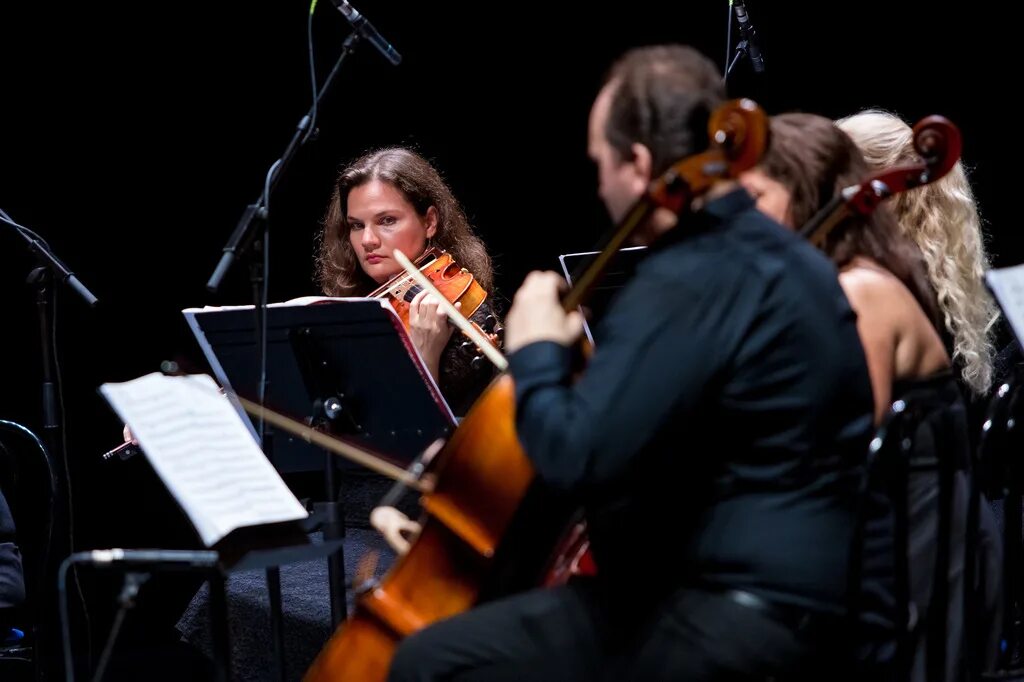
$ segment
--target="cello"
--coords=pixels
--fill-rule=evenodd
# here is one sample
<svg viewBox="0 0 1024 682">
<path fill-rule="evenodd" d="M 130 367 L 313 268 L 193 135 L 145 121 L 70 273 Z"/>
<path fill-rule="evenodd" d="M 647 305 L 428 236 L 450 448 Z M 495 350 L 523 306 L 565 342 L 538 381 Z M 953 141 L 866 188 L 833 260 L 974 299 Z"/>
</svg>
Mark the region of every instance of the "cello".
<svg viewBox="0 0 1024 682">
<path fill-rule="evenodd" d="M 799 229 L 800 235 L 819 248 L 823 248 L 830 234 L 849 216 L 868 216 L 886 199 L 896 194 L 939 180 L 951 170 L 960 158 L 962 147 L 962 139 L 960 131 L 950 120 L 938 115 L 931 115 L 918 121 L 912 128 L 914 147 L 921 159 L 919 163 L 905 164 L 885 169 L 872 175 L 859 184 L 847 187 L 833 197 L 830 201 Z"/>
<path fill-rule="evenodd" d="M 425 513 L 421 531 L 411 546 L 384 577 L 359 597 L 353 615 L 337 629 L 304 677 L 307 682 L 350 680 L 372 682 L 386 678 L 395 648 L 401 639 L 439 620 L 466 611 L 480 601 L 488 577 L 500 570 L 498 551 L 534 479 L 534 471 L 520 445 L 515 428 L 513 379 L 502 373 L 480 397 L 431 464 L 432 483 L 420 498 Z M 569 312 L 581 305 L 617 251 L 657 208 L 679 213 L 719 181 L 731 178 L 758 163 L 767 142 L 767 116 L 751 100 L 733 100 L 719 107 L 709 119 L 710 149 L 680 161 L 650 185 L 648 191 L 630 210 L 561 304 Z"/>
<path fill-rule="evenodd" d="M 942 116 L 932 115 L 918 121 L 913 127 L 913 142 L 921 162 L 884 169 L 859 184 L 848 187 L 836 196 L 801 228 L 801 235 L 821 249 L 829 236 L 847 217 L 854 215 L 865 216 L 870 214 L 886 199 L 894 195 L 938 180 L 947 174 L 959 159 L 962 144 L 960 132 L 952 122 Z M 571 524 L 562 538 L 545 573 L 544 586 L 553 586 L 565 583 L 572 575 L 590 575 L 596 573 L 596 565 L 590 553 L 585 520 Z"/>
</svg>

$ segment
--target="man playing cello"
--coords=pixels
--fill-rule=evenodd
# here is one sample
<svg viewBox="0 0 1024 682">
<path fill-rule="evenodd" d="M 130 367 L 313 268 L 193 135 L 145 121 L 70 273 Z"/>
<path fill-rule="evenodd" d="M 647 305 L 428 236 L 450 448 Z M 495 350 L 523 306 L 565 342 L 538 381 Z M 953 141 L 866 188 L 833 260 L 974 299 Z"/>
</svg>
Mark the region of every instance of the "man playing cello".
<svg viewBox="0 0 1024 682">
<path fill-rule="evenodd" d="M 872 392 L 853 314 L 837 282 L 835 268 L 810 245 L 754 209 L 754 200 L 733 181 L 721 183 L 680 217 L 661 209 L 638 231 L 637 243 L 650 245 L 646 257 L 595 331 L 596 350 L 579 381 L 571 383 L 570 348 L 582 330 L 577 313 L 565 314 L 559 302 L 560 278 L 553 273 L 531 273 L 518 292 L 506 321 L 506 345 L 515 386 L 518 435 L 540 479 L 584 500 L 598 576 L 494 601 L 424 629 L 401 643 L 391 669 L 390 680 L 584 680 L 607 679 L 763 680 L 772 677 L 820 679 L 847 667 L 829 649 L 841 635 L 849 552 L 855 520 L 855 488 L 872 426 Z M 631 50 L 614 65 L 591 110 L 588 149 L 599 170 L 601 197 L 616 221 L 672 163 L 706 148 L 708 115 L 722 101 L 721 77 L 713 63 L 689 47 L 663 46 Z"/>
</svg>

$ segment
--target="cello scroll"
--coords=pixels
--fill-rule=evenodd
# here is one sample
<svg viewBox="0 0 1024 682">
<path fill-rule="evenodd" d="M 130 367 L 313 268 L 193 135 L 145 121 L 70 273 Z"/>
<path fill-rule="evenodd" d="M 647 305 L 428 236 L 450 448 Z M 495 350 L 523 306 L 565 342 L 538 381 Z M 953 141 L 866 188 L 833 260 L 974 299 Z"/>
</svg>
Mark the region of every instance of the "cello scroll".
<svg viewBox="0 0 1024 682">
<path fill-rule="evenodd" d="M 936 181 L 948 173 L 959 160 L 962 148 L 962 138 L 959 130 L 950 120 L 938 115 L 932 115 L 918 121 L 913 127 L 915 149 L 920 157 L 920 162 L 888 168 L 872 175 L 858 185 L 853 185 L 844 189 L 838 194 L 800 229 L 801 235 L 820 248 L 834 229 L 846 218 L 854 214 L 864 216 L 869 215 L 886 199 L 893 195 Z"/>
</svg>

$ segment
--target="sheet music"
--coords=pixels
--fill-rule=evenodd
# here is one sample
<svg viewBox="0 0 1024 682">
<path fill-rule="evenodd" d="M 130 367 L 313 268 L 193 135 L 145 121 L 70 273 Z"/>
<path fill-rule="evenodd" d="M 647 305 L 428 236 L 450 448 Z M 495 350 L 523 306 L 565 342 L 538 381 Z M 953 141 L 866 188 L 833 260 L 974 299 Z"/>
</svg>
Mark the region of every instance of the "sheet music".
<svg viewBox="0 0 1024 682">
<path fill-rule="evenodd" d="M 383 305 L 391 307 L 385 299 L 371 299 L 356 297 L 333 297 L 316 295 L 293 298 L 287 301 L 268 303 L 267 308 L 276 308 L 294 306 L 300 306 L 327 303 L 351 301 L 357 301 L 376 300 Z M 183 309 L 181 313 L 200 313 L 229 310 L 250 310 L 254 308 L 253 303 L 243 305 L 236 305 L 216 306 L 206 305 L 202 307 L 191 307 Z"/>
<path fill-rule="evenodd" d="M 308 514 L 271 465 L 229 401 L 210 377 L 205 375 L 171 376 L 153 373 L 128 382 L 103 384 L 99 389 L 118 415 L 131 429 L 158 475 L 189 517 L 205 545 L 209 547 L 236 528 L 306 518 Z"/>
<path fill-rule="evenodd" d="M 985 275 L 986 282 L 997 300 L 1006 318 L 1009 322 L 1019 342 L 1024 345 L 1024 264 L 1005 268 L 988 270 Z"/>
</svg>

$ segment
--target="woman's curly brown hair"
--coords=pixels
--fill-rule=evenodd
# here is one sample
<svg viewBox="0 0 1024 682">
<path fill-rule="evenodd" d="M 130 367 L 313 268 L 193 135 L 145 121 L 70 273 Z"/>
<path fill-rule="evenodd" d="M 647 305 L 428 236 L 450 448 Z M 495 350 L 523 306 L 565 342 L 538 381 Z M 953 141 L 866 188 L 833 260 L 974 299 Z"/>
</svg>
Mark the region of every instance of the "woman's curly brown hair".
<svg viewBox="0 0 1024 682">
<path fill-rule="evenodd" d="M 382 149 L 366 154 L 340 172 L 324 221 L 316 263 L 318 282 L 324 294 L 330 296 L 359 296 L 368 294 L 379 286 L 362 269 L 349 239 L 349 225 L 347 219 L 347 199 L 351 190 L 375 179 L 388 183 L 397 188 L 422 218 L 432 205 L 438 213 L 437 231 L 430 244 L 450 253 L 457 263 L 471 272 L 484 289 L 490 292 L 493 286 L 493 273 L 491 261 L 482 241 L 473 231 L 460 205 L 436 169 L 422 157 L 409 149 L 395 147 Z"/>
</svg>

